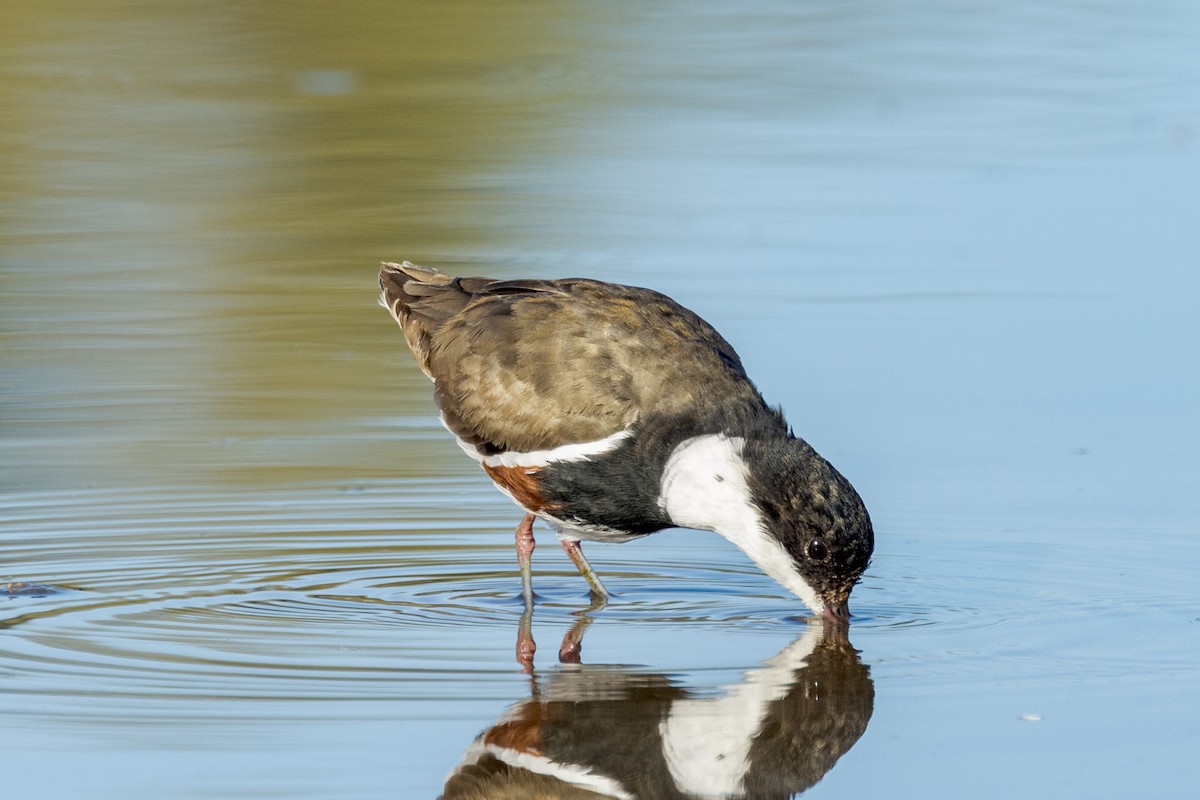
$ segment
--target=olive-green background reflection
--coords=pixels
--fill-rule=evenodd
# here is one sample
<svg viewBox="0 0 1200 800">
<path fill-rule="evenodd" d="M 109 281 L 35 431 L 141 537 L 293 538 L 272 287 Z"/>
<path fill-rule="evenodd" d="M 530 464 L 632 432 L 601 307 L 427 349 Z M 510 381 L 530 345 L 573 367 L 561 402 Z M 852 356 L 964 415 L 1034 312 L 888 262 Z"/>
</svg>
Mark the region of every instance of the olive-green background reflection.
<svg viewBox="0 0 1200 800">
<path fill-rule="evenodd" d="M 545 134 L 550 120 L 584 116 L 600 85 L 558 65 L 588 45 L 575 18 L 587 5 L 546 2 L 267 4 L 249 10 L 241 3 L 105 4 L 54 2 L 10 7 L 0 30 L 0 209 L 0 297 L 2 409 L 0 485 L 49 487 L 112 482 L 315 477 L 352 466 L 356 475 L 436 470 L 445 448 L 407 448 L 403 460 L 380 448 L 387 414 L 433 416 L 428 391 L 403 364 L 402 341 L 374 302 L 374 265 L 382 258 L 427 257 L 488 247 L 505 238 L 492 213 L 503 205 L 490 175 L 522 152 L 550 152 L 560 141 Z"/>
</svg>

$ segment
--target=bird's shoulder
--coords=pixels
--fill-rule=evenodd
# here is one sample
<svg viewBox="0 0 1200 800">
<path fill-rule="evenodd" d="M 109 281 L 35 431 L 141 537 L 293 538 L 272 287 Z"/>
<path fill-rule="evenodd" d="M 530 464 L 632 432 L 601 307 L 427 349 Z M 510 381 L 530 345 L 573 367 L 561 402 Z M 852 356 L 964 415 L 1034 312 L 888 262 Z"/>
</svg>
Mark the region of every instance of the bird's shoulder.
<svg viewBox="0 0 1200 800">
<path fill-rule="evenodd" d="M 524 452 L 604 439 L 646 417 L 698 412 L 729 403 L 763 403 L 733 347 L 707 321 L 664 294 L 650 289 L 580 278 L 552 280 L 498 280 L 474 285 L 472 299 L 438 329 L 429 350 L 429 365 L 444 419 L 459 438 L 481 447 Z"/>
</svg>

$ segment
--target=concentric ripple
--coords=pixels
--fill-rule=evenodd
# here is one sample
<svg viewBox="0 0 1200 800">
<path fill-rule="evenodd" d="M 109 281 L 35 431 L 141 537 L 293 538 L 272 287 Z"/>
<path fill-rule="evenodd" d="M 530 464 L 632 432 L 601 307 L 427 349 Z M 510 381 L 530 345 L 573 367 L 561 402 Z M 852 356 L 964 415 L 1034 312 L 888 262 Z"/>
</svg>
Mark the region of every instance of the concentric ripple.
<svg viewBox="0 0 1200 800">
<path fill-rule="evenodd" d="M 95 698 L 223 696 L 333 698 L 347 696 L 346 678 L 379 683 L 381 696 L 428 695 L 469 670 L 512 670 L 508 652 L 522 612 L 510 541 L 518 513 L 478 484 L 441 480 L 354 488 L 306 487 L 272 494 L 178 490 L 23 495 L 9 498 L 0 513 L 4 529 L 8 593 L 0 620 L 0 673 L 27 698 L 47 693 Z M 691 549 L 687 566 L 674 563 L 679 545 L 634 546 L 623 560 L 609 547 L 596 558 L 620 599 L 603 613 L 647 622 L 755 620 L 764 625 L 796 612 L 796 606 L 748 564 L 730 567 L 721 540 Z M 589 605 L 584 584 L 546 534 L 537 555 L 538 620 L 568 625 Z"/>
<path fill-rule="evenodd" d="M 366 681 L 374 698 L 457 696 L 482 672 L 511 671 L 513 642 L 522 611 L 510 540 L 518 513 L 476 482 L 433 480 L 354 486 L 353 490 L 306 486 L 270 494 L 181 490 L 24 495 L 10 499 L 0 512 L 6 535 L 6 585 L 13 587 L 0 607 L 0 675 L 25 698 L 54 694 L 96 699 L 169 696 L 176 698 L 247 697 L 358 698 Z M 806 617 L 803 607 L 723 540 L 711 534 L 674 531 L 622 546 L 594 546 L 591 556 L 616 598 L 604 609 L 590 613 L 586 587 L 546 532 L 535 557 L 536 622 L 558 635 L 584 617 L 623 629 L 621 641 L 654 640 L 665 629 L 727 641 L 730 633 L 773 633 Z M 1063 585 L 1082 576 L 1058 574 L 1055 581 L 1015 582 L 1014 576 L 1062 563 L 1061 554 L 997 549 L 980 559 L 980 548 L 936 551 L 936 545 L 884 540 L 884 554 L 853 598 L 854 632 L 861 639 L 928 628 L 932 637 L 957 630 L 957 646 L 970 646 L 962 631 L 979 632 L 1054 608 L 1061 614 L 1096 614 L 1103 586 Z M 952 670 L 971 670 L 971 658 L 933 646 L 926 653 L 945 652 Z M 921 671 L 932 679 L 946 676 L 927 663 Z"/>
</svg>

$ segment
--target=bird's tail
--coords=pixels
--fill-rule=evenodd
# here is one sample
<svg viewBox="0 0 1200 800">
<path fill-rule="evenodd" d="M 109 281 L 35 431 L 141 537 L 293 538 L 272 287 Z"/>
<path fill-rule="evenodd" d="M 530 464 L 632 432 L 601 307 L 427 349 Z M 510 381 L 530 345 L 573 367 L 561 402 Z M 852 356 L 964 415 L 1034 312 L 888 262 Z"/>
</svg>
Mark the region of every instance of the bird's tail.
<svg viewBox="0 0 1200 800">
<path fill-rule="evenodd" d="M 492 281 L 487 278 L 457 279 L 431 268 L 421 267 L 406 261 L 402 263 L 383 262 L 380 267 L 379 282 L 381 289 L 380 304 L 390 312 L 402 329 L 408 344 L 422 370 L 429 376 L 428 359 L 432 340 L 438 328 L 465 308 L 472 300 L 476 291 Z"/>
</svg>

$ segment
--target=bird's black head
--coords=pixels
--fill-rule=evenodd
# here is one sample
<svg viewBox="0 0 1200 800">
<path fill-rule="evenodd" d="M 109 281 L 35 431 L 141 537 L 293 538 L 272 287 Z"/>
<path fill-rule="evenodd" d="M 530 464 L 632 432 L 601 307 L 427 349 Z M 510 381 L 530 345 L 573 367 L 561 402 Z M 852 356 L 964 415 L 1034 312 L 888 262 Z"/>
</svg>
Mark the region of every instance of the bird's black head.
<svg viewBox="0 0 1200 800">
<path fill-rule="evenodd" d="M 767 534 L 782 545 L 797 573 L 814 593 L 821 607 L 813 610 L 836 619 L 849 619 L 847 599 L 869 564 L 874 544 L 872 524 L 862 499 L 848 481 L 803 440 L 790 435 L 785 438 L 750 439 L 746 444 L 745 460 L 749 468 L 747 481 L 750 496 L 760 512 Z M 813 606 L 812 598 L 804 598 Z"/>
</svg>

